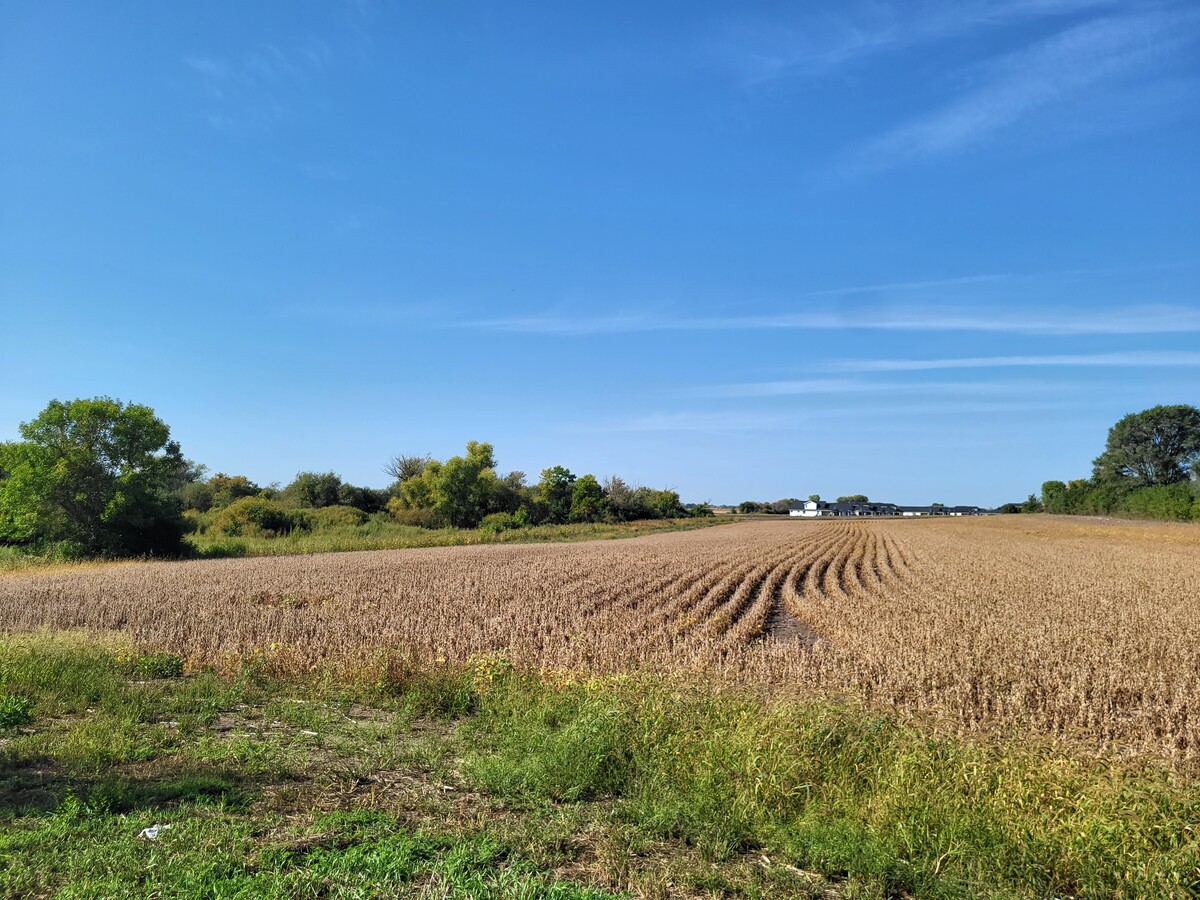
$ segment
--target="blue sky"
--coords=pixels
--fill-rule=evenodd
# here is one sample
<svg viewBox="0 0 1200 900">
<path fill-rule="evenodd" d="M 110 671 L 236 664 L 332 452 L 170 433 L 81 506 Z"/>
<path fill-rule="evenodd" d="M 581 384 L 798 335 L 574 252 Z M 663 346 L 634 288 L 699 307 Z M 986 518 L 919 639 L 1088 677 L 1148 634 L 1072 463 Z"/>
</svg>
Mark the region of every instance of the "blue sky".
<svg viewBox="0 0 1200 900">
<path fill-rule="evenodd" d="M 456 454 L 469 439 L 492 441 L 502 471 L 554 466 L 679 490 L 688 501 L 861 493 L 898 502 L 996 503 L 1022 498 L 1047 478 L 1084 476 L 1117 417 L 1159 403 L 1200 403 L 1200 12 L 1195 2 L 1092 2 L 1088 0 L 950 0 L 926 3 L 705 4 L 37 3 L 5 6 L 0 27 L 0 439 L 9 439 L 52 398 L 105 395 L 152 405 L 192 459 L 266 483 L 329 468 L 357 483 L 383 485 L 382 464 L 394 453 Z"/>
</svg>

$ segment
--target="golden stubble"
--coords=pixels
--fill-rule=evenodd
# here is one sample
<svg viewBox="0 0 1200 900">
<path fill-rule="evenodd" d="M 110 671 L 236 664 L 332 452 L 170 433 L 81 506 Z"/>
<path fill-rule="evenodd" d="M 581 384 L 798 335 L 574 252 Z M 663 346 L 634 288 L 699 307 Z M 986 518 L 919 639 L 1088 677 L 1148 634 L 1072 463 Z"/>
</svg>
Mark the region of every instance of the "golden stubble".
<svg viewBox="0 0 1200 900">
<path fill-rule="evenodd" d="M 193 562 L 151 563 L 18 574 L 0 578 L 0 631 L 23 632 L 44 627 L 124 634 L 141 646 L 182 654 L 192 667 L 232 668 L 250 656 L 283 673 L 316 668 L 347 672 L 371 670 L 383 657 L 416 667 L 454 665 L 501 655 L 520 668 L 557 673 L 669 672 L 777 690 L 842 693 L 977 732 L 1023 728 L 1112 750 L 1192 761 L 1200 748 L 1200 527 L 1025 515 L 985 519 L 768 521 L 620 541 L 541 545 L 498 545 Z"/>
</svg>

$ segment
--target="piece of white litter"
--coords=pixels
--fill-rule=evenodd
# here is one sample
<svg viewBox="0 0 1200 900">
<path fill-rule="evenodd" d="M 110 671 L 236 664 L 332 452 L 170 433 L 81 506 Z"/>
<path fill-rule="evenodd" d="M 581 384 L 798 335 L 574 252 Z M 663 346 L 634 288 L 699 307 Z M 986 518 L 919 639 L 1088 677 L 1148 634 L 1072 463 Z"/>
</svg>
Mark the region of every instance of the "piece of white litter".
<svg viewBox="0 0 1200 900">
<path fill-rule="evenodd" d="M 317 732 L 309 730 L 301 730 L 300 733 L 301 734 L 309 736 L 317 736 L 318 734 Z"/>
<path fill-rule="evenodd" d="M 138 834 L 138 839 L 149 840 L 156 840 L 161 832 L 172 828 L 173 826 L 169 824 L 163 825 L 155 824 L 155 825 L 145 828 Z"/>
</svg>

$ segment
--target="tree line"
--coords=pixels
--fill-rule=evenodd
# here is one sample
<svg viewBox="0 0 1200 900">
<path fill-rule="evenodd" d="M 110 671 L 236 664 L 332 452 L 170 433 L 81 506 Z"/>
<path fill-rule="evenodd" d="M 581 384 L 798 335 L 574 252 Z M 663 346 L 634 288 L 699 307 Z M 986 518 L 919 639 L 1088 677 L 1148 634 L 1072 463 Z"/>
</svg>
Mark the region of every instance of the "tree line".
<svg viewBox="0 0 1200 900">
<path fill-rule="evenodd" d="M 260 486 L 245 476 L 220 472 L 209 476 L 205 467 L 185 458 L 166 425 L 148 406 L 102 398 L 53 401 L 33 420 L 20 425 L 21 440 L 0 444 L 0 544 L 35 550 L 58 548 L 71 555 L 175 555 L 184 551 L 183 535 L 197 529 L 231 537 L 250 534 L 268 536 L 375 521 L 428 528 L 483 528 L 494 531 L 546 524 L 611 522 L 713 515 L 705 503 L 685 508 L 676 491 L 631 485 L 613 474 L 602 482 L 591 474 L 577 475 L 559 464 L 543 470 L 534 484 L 520 470 L 499 474 L 492 444 L 471 440 L 462 455 L 439 461 L 429 456 L 395 456 L 384 468 L 392 483 L 383 489 L 352 485 L 333 472 L 301 472 L 287 486 Z"/>
<path fill-rule="evenodd" d="M 1124 416 L 1110 429 L 1104 450 L 1094 461 L 1092 476 L 1068 481 L 1052 480 L 1043 483 L 1040 496 L 1031 495 L 1021 508 L 1025 512 L 1043 511 L 1056 514 L 1121 515 L 1180 521 L 1200 521 L 1200 410 L 1190 405 L 1157 406 Z"/>
</svg>

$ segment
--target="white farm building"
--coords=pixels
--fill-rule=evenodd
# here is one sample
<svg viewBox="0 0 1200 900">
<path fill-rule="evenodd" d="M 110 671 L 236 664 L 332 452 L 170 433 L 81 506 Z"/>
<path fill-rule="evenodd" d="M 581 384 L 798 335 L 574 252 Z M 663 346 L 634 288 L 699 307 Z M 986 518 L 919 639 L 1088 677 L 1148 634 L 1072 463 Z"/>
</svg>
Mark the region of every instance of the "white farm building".
<svg viewBox="0 0 1200 900">
<path fill-rule="evenodd" d="M 811 499 L 789 506 L 789 516 L 811 518 L 859 516 L 884 517 L 961 516 L 973 516 L 984 515 L 988 511 L 976 506 L 946 506 L 938 504 L 926 506 L 902 506 L 890 503 L 865 501 L 830 502 Z"/>
</svg>

